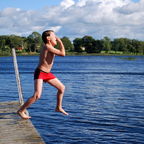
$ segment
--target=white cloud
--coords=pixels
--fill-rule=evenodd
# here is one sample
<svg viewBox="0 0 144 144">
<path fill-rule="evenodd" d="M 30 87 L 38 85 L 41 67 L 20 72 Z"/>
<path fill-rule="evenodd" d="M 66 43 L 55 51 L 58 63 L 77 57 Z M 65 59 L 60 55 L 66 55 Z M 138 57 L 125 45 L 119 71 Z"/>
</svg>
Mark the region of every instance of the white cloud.
<svg viewBox="0 0 144 144">
<path fill-rule="evenodd" d="M 15 33 L 24 34 L 29 34 L 34 31 L 42 32 L 47 29 L 52 29 L 56 31 L 58 35 L 63 36 L 67 36 L 71 38 L 82 37 L 85 35 L 90 35 L 98 39 L 102 39 L 105 35 L 111 38 L 122 37 L 134 38 L 143 40 L 144 34 L 144 0 L 137 3 L 135 3 L 130 0 L 79 0 L 77 3 L 72 0 L 63 0 L 59 6 L 46 7 L 38 11 L 25 11 L 20 9 L 12 8 L 8 8 L 0 11 L 0 34 L 11 34 Z"/>
<path fill-rule="evenodd" d="M 63 0 L 60 5 L 66 9 L 70 7 L 76 3 L 72 0 Z"/>
</svg>

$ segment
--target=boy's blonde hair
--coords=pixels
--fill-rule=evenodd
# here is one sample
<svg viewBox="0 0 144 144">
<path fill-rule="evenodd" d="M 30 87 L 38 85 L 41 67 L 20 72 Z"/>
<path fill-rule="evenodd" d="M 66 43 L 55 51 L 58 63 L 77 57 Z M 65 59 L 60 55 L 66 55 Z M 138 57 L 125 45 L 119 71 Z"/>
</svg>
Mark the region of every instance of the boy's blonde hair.
<svg viewBox="0 0 144 144">
<path fill-rule="evenodd" d="M 52 30 L 47 30 L 43 32 L 42 35 L 42 39 L 44 43 L 47 43 L 47 38 L 46 40 L 47 36 L 50 36 L 51 32 L 55 32 Z"/>
</svg>

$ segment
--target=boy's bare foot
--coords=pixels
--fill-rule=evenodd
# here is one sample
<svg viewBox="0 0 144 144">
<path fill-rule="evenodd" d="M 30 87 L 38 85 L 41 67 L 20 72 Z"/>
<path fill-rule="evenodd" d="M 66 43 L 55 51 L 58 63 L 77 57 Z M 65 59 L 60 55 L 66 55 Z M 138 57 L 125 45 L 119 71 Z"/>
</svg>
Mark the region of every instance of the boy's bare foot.
<svg viewBox="0 0 144 144">
<path fill-rule="evenodd" d="M 64 114 L 65 115 L 70 115 L 66 112 L 65 111 L 63 108 L 58 108 L 58 106 L 55 110 L 56 112 L 60 112 Z"/>
<path fill-rule="evenodd" d="M 23 112 L 19 110 L 18 109 L 17 113 L 21 118 L 26 119 L 30 119 L 31 117 L 27 115 L 26 115 L 25 111 Z"/>
</svg>

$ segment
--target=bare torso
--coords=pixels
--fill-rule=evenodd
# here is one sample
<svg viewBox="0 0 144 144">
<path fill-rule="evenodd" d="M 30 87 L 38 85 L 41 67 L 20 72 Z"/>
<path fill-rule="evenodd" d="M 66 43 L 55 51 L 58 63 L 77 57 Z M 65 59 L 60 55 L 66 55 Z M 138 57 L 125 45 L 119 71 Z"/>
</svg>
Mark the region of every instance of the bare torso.
<svg viewBox="0 0 144 144">
<path fill-rule="evenodd" d="M 47 47 L 45 46 L 43 46 L 40 53 L 39 62 L 38 68 L 42 70 L 42 71 L 49 72 L 50 72 L 53 65 L 53 61 L 54 61 L 55 54 L 52 53 L 48 51 Z"/>
</svg>

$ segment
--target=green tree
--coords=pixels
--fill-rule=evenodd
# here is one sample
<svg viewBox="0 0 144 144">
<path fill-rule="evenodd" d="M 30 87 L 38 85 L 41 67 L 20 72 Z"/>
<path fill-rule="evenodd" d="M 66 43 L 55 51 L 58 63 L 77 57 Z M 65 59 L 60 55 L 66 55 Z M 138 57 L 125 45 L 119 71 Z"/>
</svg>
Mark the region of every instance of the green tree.
<svg viewBox="0 0 144 144">
<path fill-rule="evenodd" d="M 41 36 L 38 32 L 34 32 L 27 37 L 27 41 L 28 51 L 31 52 L 36 52 L 40 51 L 40 48 L 42 44 L 42 40 Z"/>
<path fill-rule="evenodd" d="M 0 38 L 0 50 L 3 51 L 4 51 L 5 47 L 5 39 L 1 37 Z"/>
<path fill-rule="evenodd" d="M 118 51 L 120 51 L 124 53 L 129 53 L 127 52 L 138 54 L 144 54 L 144 41 L 140 41 L 135 39 L 121 38 L 114 39 L 112 42 L 108 37 L 105 37 L 101 40 L 95 40 L 93 37 L 89 36 L 85 36 L 82 38 L 77 38 L 73 40 L 73 45 L 71 42 L 68 37 L 63 37 L 62 40 L 66 49 L 66 51 L 70 51 L 74 50 L 76 52 L 84 52 L 86 51 L 88 53 L 99 53 L 102 51 L 100 50 L 105 50 L 107 52 L 111 50 Z M 41 35 L 37 32 L 33 32 L 33 33 L 28 36 L 29 37 L 22 37 L 14 35 L 10 35 L 0 36 L 0 53 L 1 55 L 6 54 L 6 55 L 11 53 L 11 48 L 14 47 L 17 49 L 17 48 L 21 48 L 23 49 L 22 52 L 24 51 L 29 52 L 39 52 L 41 45 L 42 47 L 42 42 Z"/>
<path fill-rule="evenodd" d="M 103 45 L 102 40 L 95 40 L 93 44 L 94 48 L 94 51 L 92 52 L 96 53 L 100 53 L 102 51 Z"/>
<path fill-rule="evenodd" d="M 73 51 L 73 46 L 71 42 L 68 37 L 65 37 L 61 38 L 61 39 L 65 47 L 66 51 Z"/>
<path fill-rule="evenodd" d="M 112 49 L 116 51 L 127 52 L 128 50 L 127 49 L 127 45 L 124 38 L 117 38 L 119 39 L 114 39 L 113 44 L 113 48 Z"/>
<path fill-rule="evenodd" d="M 103 46 L 103 50 L 107 52 L 107 54 L 109 50 L 110 51 L 112 47 L 112 44 L 110 38 L 106 37 L 105 36 L 102 40 Z"/>
<path fill-rule="evenodd" d="M 142 41 L 140 41 L 133 39 L 132 42 L 132 44 L 135 49 L 135 53 L 143 53 L 144 49 L 144 46 Z"/>
<path fill-rule="evenodd" d="M 96 52 L 95 45 L 95 39 L 93 37 L 89 36 L 85 36 L 82 38 L 83 42 L 83 46 L 85 47 L 85 51 L 88 53 L 95 53 Z"/>
<path fill-rule="evenodd" d="M 15 47 L 13 48 L 15 48 L 21 45 L 20 44 L 20 43 L 22 39 L 20 36 L 12 35 L 8 36 L 1 37 L 2 39 L 1 40 L 2 44 L 1 42 L 2 51 L 4 51 L 8 53 L 11 53 L 11 48 Z"/>
<path fill-rule="evenodd" d="M 83 52 L 84 51 L 83 47 L 83 43 L 82 38 L 77 38 L 73 40 L 74 50 L 76 52 Z"/>
</svg>

